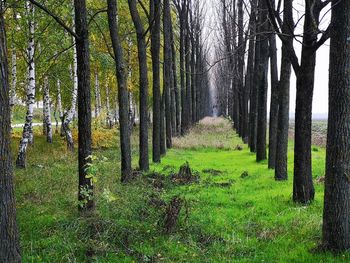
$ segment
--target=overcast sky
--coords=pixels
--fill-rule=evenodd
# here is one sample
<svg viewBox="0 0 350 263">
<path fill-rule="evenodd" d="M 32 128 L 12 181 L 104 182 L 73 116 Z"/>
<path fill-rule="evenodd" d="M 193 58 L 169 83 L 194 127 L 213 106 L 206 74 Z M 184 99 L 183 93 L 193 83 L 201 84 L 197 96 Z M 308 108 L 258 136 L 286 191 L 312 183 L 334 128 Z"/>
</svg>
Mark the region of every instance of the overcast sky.
<svg viewBox="0 0 350 263">
<path fill-rule="evenodd" d="M 329 57 L 329 41 L 317 51 L 317 54 L 314 92 L 313 103 L 313 114 L 321 114 L 328 113 L 328 79 Z M 217 34 L 214 33 L 217 28 L 217 16 L 215 9 L 218 5 L 218 0 L 202 0 L 205 4 L 207 10 L 206 15 L 206 24 L 204 31 L 204 35 L 211 35 L 208 39 L 211 47 L 214 47 L 217 40 Z M 292 71 L 290 98 L 290 111 L 291 113 L 295 112 L 296 86 L 296 80 L 294 72 Z M 293 0 L 294 9 L 294 20 L 298 21 L 303 14 L 303 4 L 304 0 Z M 330 8 L 326 8 L 321 17 L 322 17 L 321 28 L 325 29 L 329 22 L 331 13 L 326 11 Z M 301 44 L 294 40 L 294 44 L 298 57 L 300 57 L 301 51 Z M 302 32 L 303 23 L 303 19 L 301 19 L 296 29 L 297 34 Z M 281 44 L 278 40 L 278 62 L 280 65 L 280 50 Z M 270 99 L 270 93 L 267 98 Z"/>
</svg>

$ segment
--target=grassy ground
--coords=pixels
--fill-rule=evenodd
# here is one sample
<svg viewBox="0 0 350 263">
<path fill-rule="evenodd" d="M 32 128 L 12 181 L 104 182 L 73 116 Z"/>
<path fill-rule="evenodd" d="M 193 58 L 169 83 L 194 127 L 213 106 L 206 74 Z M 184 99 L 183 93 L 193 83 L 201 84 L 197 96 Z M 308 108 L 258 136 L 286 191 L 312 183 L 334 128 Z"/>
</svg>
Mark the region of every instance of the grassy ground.
<svg viewBox="0 0 350 263">
<path fill-rule="evenodd" d="M 187 161 L 195 173 L 200 175 L 199 183 L 179 186 L 160 176 L 155 177 L 152 173 L 138 178 L 131 184 L 122 186 L 119 182 L 119 152 L 116 131 L 102 130 L 94 130 L 95 165 L 98 171 L 96 187 L 96 212 L 92 217 L 84 218 L 77 213 L 77 156 L 66 152 L 64 142 L 56 136 L 52 145 L 46 144 L 43 136 L 37 134 L 34 148 L 30 148 L 28 154 L 28 168 L 24 170 L 16 170 L 16 187 L 18 214 L 24 262 L 350 262 L 350 257 L 348 253 L 336 256 L 312 251 L 320 243 L 321 233 L 323 198 L 323 185 L 316 182 L 316 199 L 310 206 L 295 205 L 291 200 L 292 178 L 285 182 L 274 182 L 273 171 L 267 169 L 266 162 L 256 163 L 254 156 L 233 132 L 227 122 L 208 119 L 193 129 L 187 137 L 174 140 L 175 149 L 170 150 L 160 165 L 152 165 L 151 170 L 166 175 L 177 172 L 180 166 Z M 173 196 L 178 196 L 184 200 L 176 232 L 170 235 L 164 234 L 162 226 L 166 205 Z M 325 149 L 318 147 L 313 148 L 313 171 L 315 179 L 324 174 Z M 289 147 L 289 175 L 292 176 L 292 145 Z M 15 131 L 13 148 L 16 152 L 19 134 Z M 136 135 L 133 139 L 133 155 L 137 154 Z M 137 158 L 133 159 L 136 168 Z"/>
</svg>

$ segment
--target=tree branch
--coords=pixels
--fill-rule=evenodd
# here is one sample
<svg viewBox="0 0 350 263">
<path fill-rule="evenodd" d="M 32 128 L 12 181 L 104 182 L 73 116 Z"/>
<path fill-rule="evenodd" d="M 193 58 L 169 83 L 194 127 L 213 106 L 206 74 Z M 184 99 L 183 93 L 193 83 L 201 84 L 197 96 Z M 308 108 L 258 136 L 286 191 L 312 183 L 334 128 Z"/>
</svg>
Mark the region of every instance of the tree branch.
<svg viewBox="0 0 350 263">
<path fill-rule="evenodd" d="M 41 4 L 34 0 L 29 0 L 32 4 L 36 6 L 40 9 L 42 10 L 50 16 L 62 27 L 70 34 L 76 38 L 76 39 L 80 39 L 80 37 L 70 28 L 56 15 L 53 13 L 47 8 Z"/>
</svg>

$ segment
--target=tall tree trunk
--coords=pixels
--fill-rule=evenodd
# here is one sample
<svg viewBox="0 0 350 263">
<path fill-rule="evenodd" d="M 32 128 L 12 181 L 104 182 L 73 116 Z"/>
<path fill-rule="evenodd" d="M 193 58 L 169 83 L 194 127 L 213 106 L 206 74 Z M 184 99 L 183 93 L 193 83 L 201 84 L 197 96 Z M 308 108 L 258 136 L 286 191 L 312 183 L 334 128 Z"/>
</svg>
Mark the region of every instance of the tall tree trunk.
<svg viewBox="0 0 350 263">
<path fill-rule="evenodd" d="M 134 25 L 136 30 L 138 51 L 140 87 L 140 145 L 140 153 L 139 162 L 140 170 L 145 171 L 149 171 L 148 145 L 148 120 L 147 122 L 148 115 L 147 111 L 148 103 L 148 73 L 147 58 L 145 36 L 145 31 L 140 17 L 137 9 L 136 0 L 128 0 L 129 6 L 130 11 Z"/>
<path fill-rule="evenodd" d="M 176 53 L 174 39 L 173 34 L 173 30 L 171 31 L 172 45 L 172 67 L 173 79 L 174 99 L 175 99 L 176 123 L 174 126 L 176 136 L 177 134 L 178 136 L 181 132 L 181 94 L 179 91 L 177 78 Z"/>
<path fill-rule="evenodd" d="M 91 124 L 91 105 L 90 98 L 91 100 L 90 87 L 90 68 L 89 45 L 89 37 L 87 19 L 86 0 L 74 0 L 76 33 L 79 37 L 76 41 L 78 82 L 78 116 L 79 114 L 78 123 L 78 148 L 79 176 L 79 184 L 78 191 L 79 207 L 80 211 L 88 211 L 94 209 L 93 192 L 93 185 L 92 180 L 89 176 L 89 168 L 92 162 L 91 157 L 92 151 L 91 147 L 92 143 Z"/>
<path fill-rule="evenodd" d="M 4 17 L 4 5 L 3 1 L 0 5 L 0 86 L 0 115 L 3 119 L 0 123 L 0 202 L 0 262 L 21 262 L 21 258 L 19 246 L 19 239 L 16 221 L 15 196 L 13 185 L 13 174 L 11 150 L 10 144 L 11 140 L 10 135 L 11 128 L 10 119 L 9 92 L 8 66 L 7 59 L 7 46 Z"/>
<path fill-rule="evenodd" d="M 285 44 L 282 44 L 282 50 L 281 65 L 279 86 L 278 97 L 279 108 L 278 115 L 278 125 L 277 132 L 276 153 L 275 176 L 275 180 L 286 180 L 288 177 L 287 165 L 288 151 L 288 141 L 289 119 L 289 100 L 290 87 L 291 67 L 291 63 L 289 57 L 289 53 L 287 48 Z M 286 37 L 286 41 L 288 41 L 288 45 L 293 46 L 294 21 L 293 20 L 293 9 L 292 0 L 284 0 L 283 22 L 282 31 Z"/>
<path fill-rule="evenodd" d="M 50 102 L 49 87 L 48 78 L 46 75 L 44 78 L 44 92 L 43 97 L 44 117 L 44 127 L 45 131 L 46 139 L 48 143 L 52 143 L 52 134 L 51 115 L 51 107 Z"/>
<path fill-rule="evenodd" d="M 257 130 L 256 161 L 266 160 L 266 141 L 267 119 L 267 105 L 268 73 L 268 63 L 269 53 L 268 39 L 266 33 L 262 32 L 268 32 L 268 14 L 265 0 L 261 0 L 259 4 L 260 8 L 259 13 L 259 21 L 261 29 L 262 34 L 260 38 L 260 58 L 258 64 L 259 72 L 258 93 L 258 103 Z"/>
<path fill-rule="evenodd" d="M 255 45 L 255 37 L 256 25 L 255 20 L 256 18 L 254 14 L 255 13 L 256 5 L 257 0 L 254 0 L 252 3 L 250 18 L 249 23 L 249 35 L 248 56 L 246 74 L 244 93 L 243 113 L 247 116 L 244 120 L 243 129 L 243 141 L 250 146 L 250 130 L 249 121 L 250 117 L 249 112 L 249 104 L 248 104 L 253 84 L 254 78 L 254 61 L 255 49 L 254 51 Z M 250 106 L 252 106 L 251 104 L 250 102 Z"/>
<path fill-rule="evenodd" d="M 77 67 L 78 69 L 77 54 L 76 41 L 73 36 L 72 41 L 74 46 L 73 49 L 73 68 L 71 68 L 71 72 L 73 83 L 73 87 L 70 107 L 68 111 L 64 116 L 64 120 L 62 124 L 63 129 L 66 139 L 67 145 L 67 149 L 72 152 L 74 151 L 74 143 L 72 133 L 70 127 L 70 125 L 72 122 L 76 113 L 76 109 L 78 92 L 78 78 Z M 73 12 L 73 32 L 75 32 L 75 15 Z"/>
<path fill-rule="evenodd" d="M 192 124 L 192 111 L 191 80 L 191 61 L 190 34 L 191 34 L 188 16 L 189 16 L 189 2 L 187 2 L 186 12 L 185 23 L 185 33 L 186 31 L 185 38 L 185 71 L 186 81 L 185 83 L 186 87 L 186 91 L 185 95 L 186 99 L 186 109 L 185 113 L 186 125 L 186 131 L 189 131 L 188 130 Z M 191 0 L 186 0 L 189 1 Z"/>
<path fill-rule="evenodd" d="M 185 76 L 185 39 L 186 31 L 185 33 L 186 27 L 186 0 L 182 0 L 182 3 L 180 8 L 178 8 L 180 23 L 180 48 L 179 52 L 180 58 L 180 74 L 181 88 L 180 86 L 181 94 L 181 133 L 182 137 L 186 132 L 187 128 L 187 121 L 186 117 L 187 107 L 186 93 Z"/>
<path fill-rule="evenodd" d="M 323 244 L 326 249 L 336 251 L 343 251 L 350 248 L 350 176 L 350 114 L 349 110 L 350 100 L 350 51 L 349 47 L 350 23 L 350 1 L 342 1 L 338 2 L 333 2 L 332 11 L 332 27 L 330 44 L 329 87 L 329 108 L 326 164 L 325 187 L 324 209 L 323 216 Z"/>
<path fill-rule="evenodd" d="M 170 5 L 169 0 L 164 0 L 163 20 L 164 36 L 164 87 L 163 92 L 165 92 L 165 108 L 166 130 L 166 144 L 167 148 L 172 148 L 172 128 L 171 109 L 172 111 L 171 102 L 171 92 L 173 88 L 172 60 L 171 34 L 172 30 L 171 29 L 171 16 Z"/>
<path fill-rule="evenodd" d="M 35 46 L 34 42 L 35 24 L 33 20 L 34 16 L 34 6 L 28 1 L 26 4 L 27 13 L 28 17 L 29 35 L 28 49 L 27 53 L 28 57 L 28 83 L 26 92 L 27 98 L 27 111 L 26 116 L 21 142 L 20 142 L 18 155 L 16 161 L 16 166 L 19 168 L 25 168 L 26 164 L 26 153 L 28 144 L 32 144 L 34 139 L 33 136 L 33 128 L 32 126 L 33 112 L 35 101 L 35 94 L 36 84 L 35 73 L 34 50 Z"/>
<path fill-rule="evenodd" d="M 162 95 L 161 106 L 161 118 L 160 135 L 160 152 L 163 157 L 166 153 L 166 131 L 165 114 L 165 94 L 163 91 Z"/>
<path fill-rule="evenodd" d="M 268 168 L 274 169 L 276 164 L 276 157 L 277 137 L 278 115 L 279 108 L 278 101 L 278 80 L 277 57 L 276 38 L 275 34 L 271 34 L 269 38 L 270 50 L 269 49 L 270 54 L 271 82 L 271 92 L 270 107 L 269 130 L 269 140 L 268 163 Z"/>
<path fill-rule="evenodd" d="M 312 107 L 314 83 L 314 78 L 316 59 L 316 50 L 314 46 L 317 41 L 318 34 L 319 32 L 317 27 L 319 23 L 319 17 L 321 9 L 311 0 L 306 0 L 303 42 L 300 67 L 299 72 L 297 72 L 296 99 L 295 122 L 295 137 L 294 162 L 293 201 L 303 203 L 308 203 L 314 199 L 315 192 L 312 179 L 311 148 Z"/>
<path fill-rule="evenodd" d="M 161 13 L 160 4 L 160 0 L 150 0 L 150 26 L 153 22 L 151 33 L 151 48 L 152 58 L 153 80 L 153 120 L 152 143 L 152 152 L 153 162 L 158 163 L 161 161 L 160 154 L 160 127 L 161 123 L 160 114 L 161 99 L 160 82 L 160 26 L 160 11 Z M 164 32 L 165 35 L 165 29 Z"/>
<path fill-rule="evenodd" d="M 238 22 L 237 23 L 238 32 L 237 59 L 237 77 L 238 83 L 237 87 L 238 91 L 239 107 L 239 133 L 242 139 L 246 136 L 244 133 L 244 126 L 245 118 L 247 118 L 246 113 L 243 109 L 247 107 L 243 104 L 245 103 L 244 96 L 244 66 L 245 46 L 244 33 L 243 14 L 244 16 L 243 9 L 243 0 L 238 0 L 237 3 Z"/>
<path fill-rule="evenodd" d="M 128 117 L 129 109 L 128 92 L 126 80 L 126 71 L 123 53 L 123 49 L 121 43 L 118 33 L 119 29 L 119 25 L 117 22 L 117 11 L 116 0 L 107 0 L 108 6 L 108 18 L 109 28 L 115 59 L 117 80 L 118 84 L 119 117 L 120 135 L 121 159 L 121 182 L 127 182 L 131 180 L 132 173 L 131 162 L 131 148 L 130 144 L 129 121 Z"/>
</svg>

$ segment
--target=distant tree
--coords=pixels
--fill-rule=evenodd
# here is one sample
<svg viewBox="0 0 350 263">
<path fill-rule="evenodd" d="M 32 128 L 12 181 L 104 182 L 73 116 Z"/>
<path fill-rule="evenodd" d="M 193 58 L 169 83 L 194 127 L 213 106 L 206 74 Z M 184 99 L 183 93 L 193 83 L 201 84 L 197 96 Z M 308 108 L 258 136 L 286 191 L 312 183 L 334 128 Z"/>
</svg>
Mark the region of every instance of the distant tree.
<svg viewBox="0 0 350 263">
<path fill-rule="evenodd" d="M 326 249 L 335 251 L 346 250 L 350 248 L 350 155 L 350 113 L 349 109 L 350 103 L 350 50 L 349 46 L 350 40 L 350 1 L 332 1 L 332 24 L 330 36 L 329 90 L 329 111 L 326 161 L 325 190 L 323 220 L 323 245 Z"/>
<path fill-rule="evenodd" d="M 3 0 L 0 4 L 0 114 L 1 118 L 0 125 L 0 204 L 0 262 L 21 262 L 21 258 L 19 246 L 19 239 L 16 221 L 15 196 L 13 186 L 13 175 L 12 160 L 10 144 L 10 130 L 11 128 L 10 123 L 9 86 L 7 54 L 7 44 L 5 28 L 4 13 L 5 9 Z"/>
</svg>

